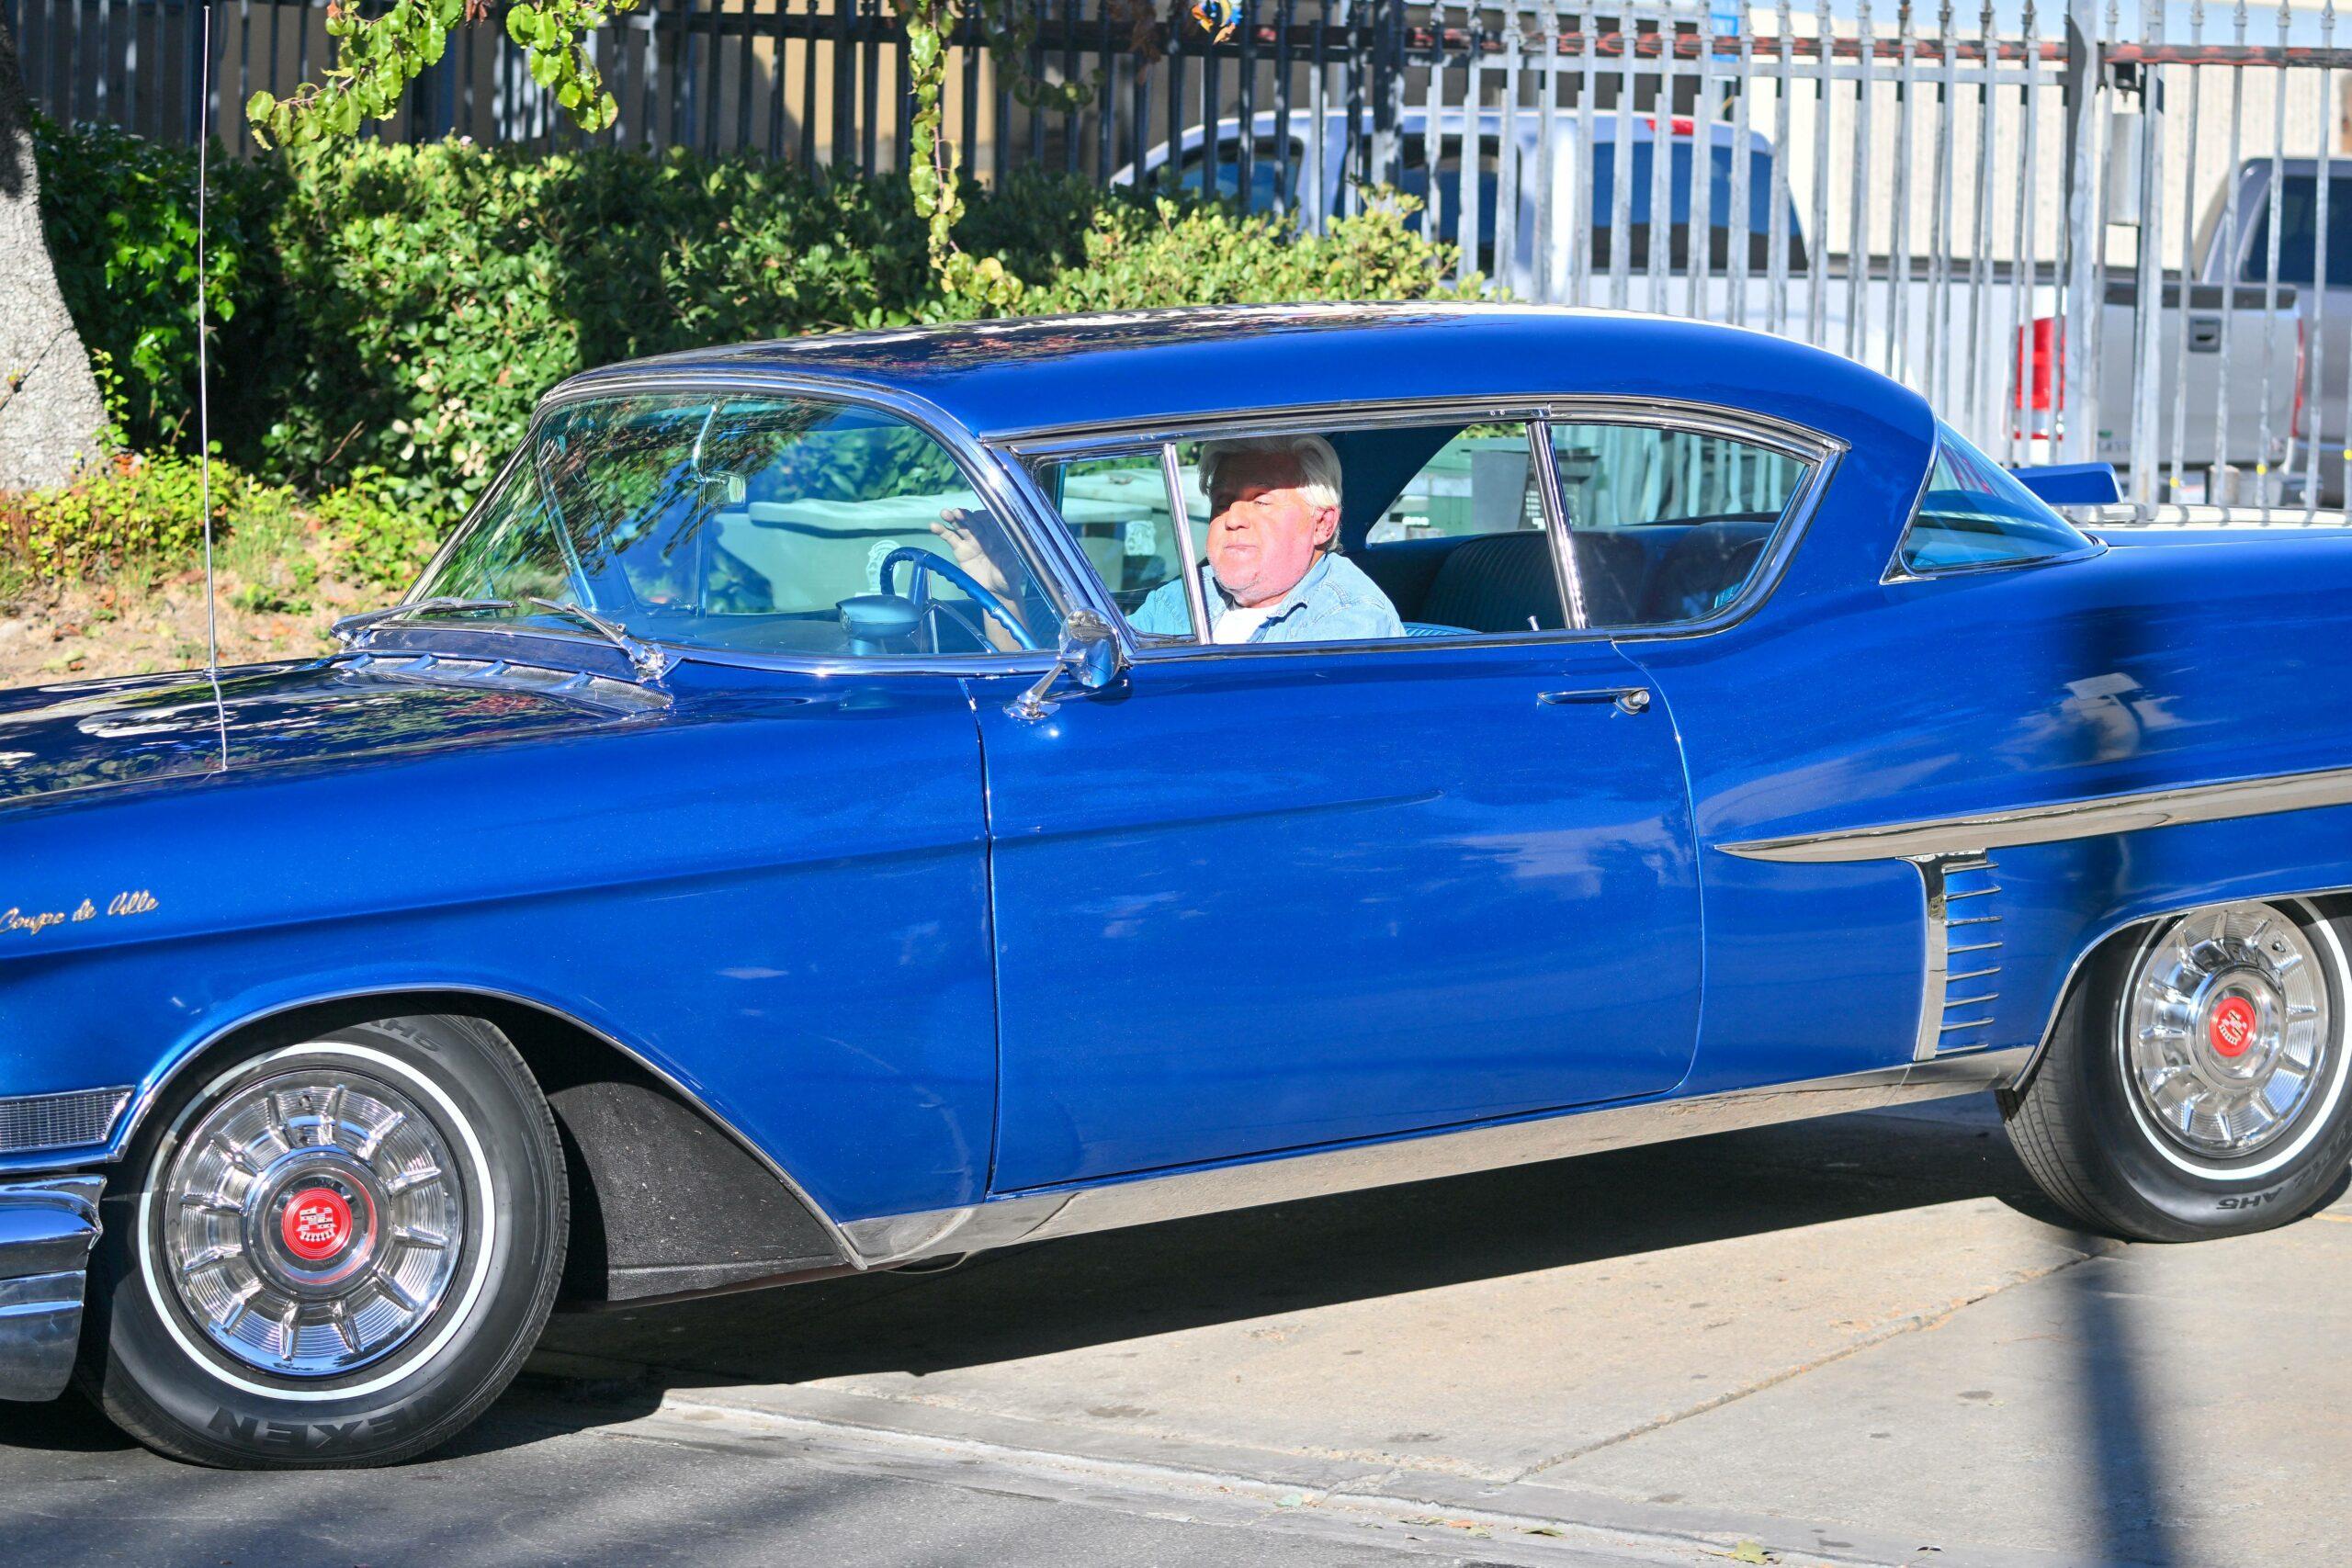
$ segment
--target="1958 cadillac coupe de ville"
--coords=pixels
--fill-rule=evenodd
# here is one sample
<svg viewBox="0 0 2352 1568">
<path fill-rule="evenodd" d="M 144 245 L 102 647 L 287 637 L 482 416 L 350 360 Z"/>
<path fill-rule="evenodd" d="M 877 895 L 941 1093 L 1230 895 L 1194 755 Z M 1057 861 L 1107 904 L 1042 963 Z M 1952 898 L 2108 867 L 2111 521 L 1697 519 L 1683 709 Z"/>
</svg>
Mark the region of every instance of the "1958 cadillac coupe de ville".
<svg viewBox="0 0 2352 1568">
<path fill-rule="evenodd" d="M 164 1452 L 220 1465 L 383 1462 L 448 1438 L 507 1383 L 558 1298 L 626 1302 L 876 1269 L 1067 1234 L 1928 1097 L 1998 1090 L 2018 1150 L 2058 1203 L 2115 1235 L 2186 1240 L 2284 1224 L 2328 1198 L 2352 1156 L 2346 1021 L 2352 1012 L 2352 530 L 2079 532 L 1879 375 L 1797 344 L 1703 324 L 1568 310 L 1400 306 L 1256 309 L 1009 322 L 726 348 L 611 367 L 567 382 L 404 605 L 345 624 L 341 652 L 301 663 L 17 691 L 0 711 L 0 1393 L 45 1399 L 75 1377 L 126 1429 Z M 1279 637 L 1218 580 L 1235 491 L 1201 473 L 1235 450 L 1318 452 L 1349 635 Z"/>
</svg>

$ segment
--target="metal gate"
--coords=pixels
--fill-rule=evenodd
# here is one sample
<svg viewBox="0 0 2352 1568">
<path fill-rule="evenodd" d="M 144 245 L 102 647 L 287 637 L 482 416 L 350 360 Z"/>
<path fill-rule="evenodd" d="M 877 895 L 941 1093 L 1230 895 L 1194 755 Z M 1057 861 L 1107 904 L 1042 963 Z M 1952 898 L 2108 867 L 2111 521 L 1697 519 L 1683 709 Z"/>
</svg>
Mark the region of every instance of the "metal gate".
<svg viewBox="0 0 2352 1568">
<path fill-rule="evenodd" d="M 2343 496 L 2351 343 L 2352 171 L 2330 161 L 2341 136 L 2333 0 L 2317 9 L 2152 6 L 2128 32 L 2117 5 L 1873 6 L 1871 0 L 1645 0 L 1600 8 L 1351 0 L 1259 0 L 1227 39 L 1124 0 L 1037 0 L 1022 73 L 1087 85 L 1082 103 L 1027 107 L 968 23 L 956 38 L 944 110 L 967 167 L 987 181 L 1037 164 L 1112 184 L 1163 176 L 1320 224 L 1390 186 L 1425 203 L 1419 221 L 1462 245 L 1463 269 L 1519 298 L 1697 315 L 1796 336 L 1865 361 L 1921 391 L 1963 432 L 2009 461 L 2112 458 L 2136 497 L 2309 504 Z M 903 30 L 882 0 L 662 0 L 607 26 L 594 41 L 622 114 L 595 141 L 889 170 L 903 166 L 907 112 Z M 185 0 L 3 0 L 36 101 L 58 118 L 109 119 L 178 141 L 197 123 L 196 9 Z M 451 134 L 550 149 L 582 144 L 529 76 L 493 11 L 419 82 L 403 116 L 373 133 L 404 140 Z M 232 147 L 243 143 L 237 106 L 256 86 L 282 92 L 326 62 L 322 6 L 308 0 L 221 0 L 214 8 L 216 123 Z"/>
</svg>

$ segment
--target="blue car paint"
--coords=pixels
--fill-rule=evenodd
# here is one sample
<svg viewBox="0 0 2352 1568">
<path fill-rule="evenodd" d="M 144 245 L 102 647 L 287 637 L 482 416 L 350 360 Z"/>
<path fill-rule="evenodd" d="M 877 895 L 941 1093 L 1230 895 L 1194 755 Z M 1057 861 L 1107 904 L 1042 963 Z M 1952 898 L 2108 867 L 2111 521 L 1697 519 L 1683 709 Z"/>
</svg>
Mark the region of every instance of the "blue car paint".
<svg viewBox="0 0 2352 1568">
<path fill-rule="evenodd" d="M 1766 611 L 1713 647 L 1657 640 L 1634 650 L 1673 701 L 1683 724 L 1702 842 L 1717 844 L 1878 823 L 1971 814 L 2197 783 L 2343 765 L 2352 733 L 2352 690 L 2327 673 L 2342 657 L 2337 606 L 2352 590 L 2352 536 L 2299 529 L 2294 536 L 2137 535 L 2090 559 L 1910 582 L 1800 583 L 1806 551 Z M 2005 940 L 1993 1045 L 2039 1040 L 2073 959 L 2126 919 L 2224 897 L 2352 886 L 2352 812 L 2332 808 L 1996 852 Z M 1841 868 L 1759 864 L 1716 852 L 1707 856 L 1711 1015 L 1693 1089 L 1742 1083 L 1797 1047 L 1797 990 L 1832 1010 L 1852 1010 L 1863 970 L 1883 973 L 1888 1014 L 1914 1014 L 1919 958 L 1913 941 L 1907 978 L 1886 968 L 1904 945 L 1861 936 L 1874 907 L 1882 930 L 1917 930 L 1918 878 L 1898 861 Z M 1826 951 L 1779 973 L 1762 960 L 1791 907 L 1804 908 L 1807 927 L 1851 908 L 1843 958 Z M 1820 874 L 1838 868 L 1857 881 L 1838 897 L 1825 897 Z M 1801 614 L 1794 636 L 1772 630 Z"/>
<path fill-rule="evenodd" d="M 1518 647 L 1140 660 L 1119 692 L 1066 702 L 1055 733 L 1013 734 L 998 715 L 1020 677 L 679 666 L 670 709 L 624 713 L 544 694 L 463 693 L 301 665 L 224 674 L 229 722 L 207 729 L 200 680 L 82 684 L 0 698 L 0 903 L 69 918 L 35 932 L 0 931 L 0 1094 L 133 1082 L 151 1094 L 205 1042 L 272 1010 L 342 992 L 448 987 L 520 997 L 582 1021 L 671 1074 L 775 1160 L 838 1222 L 953 1206 L 1010 1187 L 1607 1098 L 1802 1080 L 1908 1060 L 1918 1021 L 1923 919 L 1918 874 L 1905 863 L 1768 864 L 1723 852 L 1737 840 L 2344 764 L 2352 692 L 2337 675 L 2352 538 L 2182 536 L 2065 563 L 1902 583 L 1883 581 L 1934 436 L 1921 400 L 1860 367 L 1758 334 L 1630 316 L 1419 306 L 1176 313 L 752 345 L 593 372 L 560 395 L 673 379 L 786 378 L 889 400 L 985 462 L 976 439 L 1379 399 L 1646 397 L 1758 412 L 1815 429 L 1848 449 L 1774 591 L 1741 620 L 1698 637 L 1575 637 Z M 2335 808 L 2002 851 L 2007 952 L 1996 1041 L 2036 1039 L 2084 945 L 2131 918 L 2218 898 L 2352 885 L 2352 810 Z M 1314 1017 L 1246 1028 L 1220 977 L 1237 945 L 1183 929 L 1188 911 L 1265 937 L 1287 898 L 1329 918 L 1346 897 L 1387 898 L 1393 873 L 1399 923 L 1430 945 L 1381 949 L 1376 908 L 1349 911 L 1347 964 L 1321 965 L 1313 929 L 1299 942 Z M 1600 680 L 1622 655 L 1657 688 L 1652 714 L 1549 713 L 1611 746 L 1612 795 L 1580 794 L 1575 755 L 1505 699 L 1522 685 Z M 1244 701 L 1282 770 L 1235 748 L 1194 699 Z M 591 641 L 544 637 L 538 657 L 617 675 L 618 656 Z M 1547 910 L 1592 916 L 1566 942 L 1486 925 Z M 401 628 L 385 643 L 513 652 L 517 639 Z M 1442 730 L 1440 696 L 1391 673 L 1442 660 L 1463 718 Z M 1622 928 L 1572 904 L 1578 876 L 1637 911 Z M 107 1147 L 0 1161 L 43 1170 L 119 1156 L 131 1124 Z M 136 889 L 153 908 L 69 919 Z M 1116 908 L 1130 872 L 1150 908 Z M 1538 821 L 1547 785 L 1569 818 Z M 1395 749 L 1367 771 L 1351 745 Z M 1114 930 L 1132 914 L 1160 943 Z"/>
<path fill-rule="evenodd" d="M 354 678 L 336 714 L 278 738 L 307 753 L 295 765 L 239 767 L 199 780 L 71 796 L 6 815 L 7 902 L 51 911 L 140 889 L 157 906 L 135 917 L 69 921 L 0 947 L 12 1027 L 0 1036 L 0 1081 L 11 1093 L 105 1083 L 153 1083 L 168 1065 L 233 1023 L 315 998 L 400 988 L 472 988 L 540 1003 L 611 1036 L 680 1080 L 797 1178 L 828 1212 L 853 1214 L 972 1201 L 985 1177 L 993 1108 L 994 1047 L 978 744 L 967 702 L 956 681 L 917 675 L 844 681 L 684 665 L 676 710 L 650 724 L 582 714 L 564 733 L 420 742 L 408 728 L 415 707 L 449 694 L 406 683 Z M 288 692 L 322 679 L 299 666 L 229 681 Z M 476 699 L 540 707 L 550 699 L 492 693 Z"/>
<path fill-rule="evenodd" d="M 1697 1041 L 1701 943 L 1694 848 L 1672 728 L 1599 702 L 1544 705 L 1539 694 L 1638 685 L 1639 671 L 1603 642 L 1417 646 L 1405 652 L 1147 657 L 1114 698 L 1069 701 L 1042 724 L 1005 715 L 1017 678 L 975 683 L 990 780 L 1003 1067 L 997 1187 L 1024 1188 L 1658 1092 L 1683 1077 Z"/>
</svg>

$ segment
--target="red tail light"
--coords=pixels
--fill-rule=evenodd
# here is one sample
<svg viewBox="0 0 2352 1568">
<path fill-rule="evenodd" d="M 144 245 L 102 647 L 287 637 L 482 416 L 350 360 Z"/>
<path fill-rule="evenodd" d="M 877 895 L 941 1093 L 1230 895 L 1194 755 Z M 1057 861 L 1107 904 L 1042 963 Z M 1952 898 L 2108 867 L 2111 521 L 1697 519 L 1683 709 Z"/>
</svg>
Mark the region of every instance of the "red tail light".
<svg viewBox="0 0 2352 1568">
<path fill-rule="evenodd" d="M 2041 317 L 2018 330 L 2014 378 L 2015 437 L 2021 439 L 2055 439 L 2064 410 L 2064 342 L 2060 317 Z"/>
<path fill-rule="evenodd" d="M 1668 121 L 1668 135 L 1679 137 L 1692 137 L 1696 129 L 1695 119 L 1691 117 L 1675 116 Z M 1657 116 L 1643 117 L 1643 122 L 1655 135 L 1657 131 L 1659 123 Z"/>
</svg>

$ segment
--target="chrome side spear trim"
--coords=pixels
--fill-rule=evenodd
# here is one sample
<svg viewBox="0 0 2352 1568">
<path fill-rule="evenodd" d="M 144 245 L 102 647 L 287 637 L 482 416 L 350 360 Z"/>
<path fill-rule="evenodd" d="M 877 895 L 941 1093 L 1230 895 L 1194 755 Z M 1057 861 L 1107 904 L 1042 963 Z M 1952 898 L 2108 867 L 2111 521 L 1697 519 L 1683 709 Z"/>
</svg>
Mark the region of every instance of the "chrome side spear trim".
<svg viewBox="0 0 2352 1568">
<path fill-rule="evenodd" d="M 1971 854 L 2007 846 L 2052 842 L 2153 828 L 2352 804 L 2352 768 L 2335 768 L 2209 784 L 2181 786 L 2002 811 L 1858 828 L 1724 844 L 1723 852 L 1752 860 L 1795 863 L 1826 863 Z"/>
</svg>

